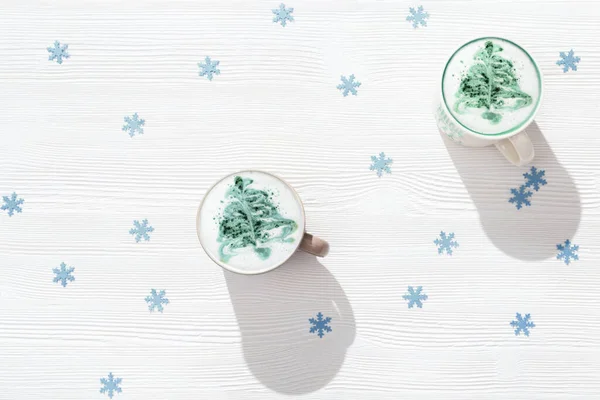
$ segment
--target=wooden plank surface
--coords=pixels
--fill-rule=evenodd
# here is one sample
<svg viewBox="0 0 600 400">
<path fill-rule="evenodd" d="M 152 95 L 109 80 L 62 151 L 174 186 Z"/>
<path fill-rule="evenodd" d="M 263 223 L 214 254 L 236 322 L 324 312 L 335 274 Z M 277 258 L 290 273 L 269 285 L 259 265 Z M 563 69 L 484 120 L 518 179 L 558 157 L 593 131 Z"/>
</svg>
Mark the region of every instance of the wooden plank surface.
<svg viewBox="0 0 600 400">
<path fill-rule="evenodd" d="M 0 129 L 0 196 L 16 192 L 25 200 L 22 214 L 0 213 L 0 400 L 101 399 L 99 380 L 110 372 L 123 379 L 118 399 L 400 399 L 600 399 L 600 138 L 600 4 L 595 0 L 431 0 L 421 3 L 431 16 L 426 27 L 415 29 L 405 20 L 409 9 L 420 4 L 402 0 L 287 0 L 296 20 L 283 27 L 271 21 L 279 1 L 7 1 L 0 3 L 0 104 L 3 124 Z M 535 56 L 545 76 L 545 100 L 530 133 L 538 153 L 533 165 L 545 170 L 549 184 L 535 194 L 532 207 L 518 211 L 508 201 L 510 188 L 518 186 L 526 169 L 510 166 L 495 149 L 465 149 L 439 137 L 431 112 L 442 66 L 453 49 L 474 37 L 496 35 L 516 40 Z M 300 252 L 276 272 L 249 278 L 222 272 L 202 251 L 195 234 L 195 216 L 200 200 L 213 182 L 229 173 L 253 167 L 281 175 L 296 188 L 305 204 L 308 230 L 330 242 L 331 254 L 321 261 Z M 441 231 L 454 232 L 460 245 L 452 257 L 438 255 L 433 241 Z M 332 318 L 333 331 L 321 339 L 309 333 L 308 319 L 320 311 Z M 556 245 L 567 238 L 580 246 L 580 259 L 567 266 L 556 259 Z M 163 313 L 150 313 L 144 300 L 151 288 L 165 289 L 170 302 Z M 133 221 L 146 218 L 155 229 L 150 241 L 137 244 L 128 233 Z M 529 337 L 515 336 L 510 324 L 516 313 L 530 313 L 536 325 Z M 146 120 L 144 135 L 131 138 L 121 130 L 123 118 L 136 112 Z M 383 152 L 394 160 L 391 174 L 378 178 L 369 168 L 370 156 Z M 422 286 L 429 297 L 422 309 L 409 309 L 402 297 L 409 286 Z M 63 262 L 75 268 L 75 281 L 64 288 L 52 282 L 52 270 Z M 61 65 L 49 61 L 46 49 L 56 40 L 68 44 L 71 57 Z M 578 71 L 565 73 L 556 64 L 560 52 L 572 49 L 581 57 Z M 197 64 L 207 56 L 220 61 L 221 74 L 211 81 L 199 76 Z M 352 74 L 361 82 L 358 96 L 343 97 L 336 88 L 342 75 Z"/>
</svg>

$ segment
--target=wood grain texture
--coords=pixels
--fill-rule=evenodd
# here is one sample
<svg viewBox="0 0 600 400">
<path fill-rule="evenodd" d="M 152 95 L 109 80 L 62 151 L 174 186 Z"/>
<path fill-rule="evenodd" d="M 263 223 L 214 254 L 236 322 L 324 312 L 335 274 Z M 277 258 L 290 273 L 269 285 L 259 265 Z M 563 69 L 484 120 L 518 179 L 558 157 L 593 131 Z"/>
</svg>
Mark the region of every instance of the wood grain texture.
<svg viewBox="0 0 600 400">
<path fill-rule="evenodd" d="M 22 215 L 0 217 L 0 400 L 101 399 L 99 379 L 111 372 L 123 379 L 123 392 L 113 399 L 399 399 L 592 399 L 600 397 L 600 141 L 597 134 L 600 123 L 600 4 L 595 0 L 431 0 L 421 3 L 431 15 L 427 28 L 414 29 L 405 19 L 414 3 L 403 0 L 288 0 L 296 21 L 283 28 L 270 20 L 280 1 L 141 1 L 7 0 L 0 3 L 0 100 L 3 122 L 0 132 L 0 196 L 16 191 L 25 201 Z M 518 212 L 507 202 L 509 189 L 518 186 L 526 169 L 510 166 L 494 148 L 465 149 L 443 140 L 430 113 L 443 64 L 454 48 L 475 37 L 493 35 L 511 38 L 526 47 L 539 62 L 545 78 L 545 98 L 531 133 L 536 147 L 536 167 L 545 169 L 549 184 L 533 196 L 533 207 Z M 281 175 L 296 188 L 305 204 L 308 231 L 331 242 L 330 256 L 322 260 L 300 253 L 273 273 L 249 278 L 222 272 L 201 250 L 195 233 L 195 216 L 200 200 L 212 183 L 229 173 L 253 167 Z M 452 257 L 438 256 L 433 241 L 440 230 L 455 232 L 460 246 Z M 580 260 L 568 266 L 556 260 L 555 246 L 568 238 L 580 246 Z M 308 333 L 308 319 L 320 311 L 332 318 L 333 332 L 321 339 Z M 516 312 L 530 313 L 536 325 L 529 338 L 515 336 L 509 324 Z M 128 232 L 133 220 L 145 217 L 155 229 L 150 242 L 136 244 Z M 166 289 L 170 303 L 162 314 L 149 312 L 144 300 L 151 288 Z M 391 174 L 378 179 L 369 169 L 370 156 L 383 151 L 394 160 Z M 402 297 L 408 285 L 422 285 L 429 298 L 422 309 L 408 309 Z M 131 138 L 121 130 L 124 116 L 136 113 L 146 120 L 144 135 Z M 76 280 L 65 288 L 52 283 L 52 270 L 62 262 L 74 267 Z M 211 82 L 199 76 L 197 64 L 207 55 L 220 61 L 221 74 Z M 559 52 L 572 49 L 582 58 L 577 72 L 564 73 L 556 64 Z M 355 74 L 361 85 L 358 96 L 343 97 L 335 87 L 341 75 Z M 46 50 L 56 39 L 68 44 L 71 57 L 61 65 L 49 62 Z"/>
</svg>

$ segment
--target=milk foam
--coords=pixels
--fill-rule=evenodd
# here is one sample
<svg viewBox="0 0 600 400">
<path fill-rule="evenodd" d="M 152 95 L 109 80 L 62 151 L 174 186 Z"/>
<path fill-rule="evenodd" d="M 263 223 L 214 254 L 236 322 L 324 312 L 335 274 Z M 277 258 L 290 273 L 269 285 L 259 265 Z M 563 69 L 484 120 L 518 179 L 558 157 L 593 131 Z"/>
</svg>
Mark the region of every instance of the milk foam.
<svg viewBox="0 0 600 400">
<path fill-rule="evenodd" d="M 457 51 L 450 60 L 443 76 L 443 96 L 450 112 L 461 124 L 474 131 L 485 134 L 498 134 L 507 132 L 527 121 L 538 106 L 541 89 L 540 77 L 533 61 L 523 50 L 511 42 L 494 38 L 484 38 L 466 45 Z"/>
<path fill-rule="evenodd" d="M 301 240 L 304 233 L 304 220 L 302 206 L 294 191 L 279 179 L 271 175 L 256 171 L 247 171 L 230 175 L 216 184 L 206 195 L 198 215 L 197 228 L 202 245 L 212 259 L 220 264 L 242 273 L 260 273 L 284 262 L 294 252 Z M 269 194 L 269 198 L 261 198 L 260 203 L 274 206 L 266 209 L 273 213 L 267 220 L 261 218 L 265 210 L 254 213 L 262 226 L 270 224 L 275 228 L 260 230 L 247 228 L 254 222 L 248 222 L 246 215 L 256 204 L 241 204 L 237 198 L 231 196 L 232 186 L 235 193 L 241 193 L 236 190 L 236 182 L 245 188 L 245 193 L 254 190 Z M 236 239 L 233 234 L 223 235 L 220 226 L 224 219 L 228 222 L 242 214 L 234 233 L 238 234 L 237 226 L 242 226 L 240 239 Z M 247 238 L 254 238 L 257 233 L 266 233 L 269 239 L 257 240 L 258 246 L 249 245 L 244 247 L 238 247 L 245 243 Z M 237 203 L 229 208 L 226 207 L 232 202 Z M 242 213 L 234 212 L 238 206 Z"/>
</svg>

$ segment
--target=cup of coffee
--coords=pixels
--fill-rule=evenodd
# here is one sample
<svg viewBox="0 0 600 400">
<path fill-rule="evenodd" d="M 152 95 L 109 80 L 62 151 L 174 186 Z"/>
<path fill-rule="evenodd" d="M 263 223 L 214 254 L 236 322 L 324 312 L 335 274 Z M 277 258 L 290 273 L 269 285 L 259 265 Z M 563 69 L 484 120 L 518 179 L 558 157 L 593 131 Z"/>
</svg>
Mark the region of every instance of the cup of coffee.
<svg viewBox="0 0 600 400">
<path fill-rule="evenodd" d="M 454 52 L 445 65 L 441 81 L 441 94 L 436 102 L 435 117 L 439 130 L 454 141 L 469 147 L 482 147 L 494 144 L 510 163 L 520 166 L 528 163 L 534 159 L 534 147 L 525 130 L 534 119 L 541 102 L 543 91 L 543 78 L 537 63 L 530 54 L 518 45 L 506 39 L 494 37 L 485 37 L 470 41 Z"/>
<path fill-rule="evenodd" d="M 313 255 L 324 257 L 330 248 L 327 242 L 305 232 L 305 215 L 303 205 L 298 195 L 292 187 L 281 179 L 269 173 L 253 170 L 239 172 L 225 177 L 212 186 L 203 199 L 198 210 L 196 224 L 198 238 L 203 248 L 212 260 L 222 267 L 230 271 L 242 274 L 259 274 L 273 270 L 287 261 L 298 248 Z"/>
</svg>

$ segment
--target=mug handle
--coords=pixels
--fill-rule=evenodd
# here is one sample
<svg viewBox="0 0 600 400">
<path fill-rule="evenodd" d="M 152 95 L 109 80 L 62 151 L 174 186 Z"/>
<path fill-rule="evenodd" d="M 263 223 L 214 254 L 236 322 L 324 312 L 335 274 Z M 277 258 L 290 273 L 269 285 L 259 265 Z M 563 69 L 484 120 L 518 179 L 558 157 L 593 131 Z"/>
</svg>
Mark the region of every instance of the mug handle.
<svg viewBox="0 0 600 400">
<path fill-rule="evenodd" d="M 532 142 L 525 131 L 521 132 L 508 138 L 495 143 L 496 148 L 503 154 L 508 161 L 517 166 L 522 166 L 527 164 L 533 160 L 535 154 Z"/>
<path fill-rule="evenodd" d="M 316 256 L 320 257 L 324 257 L 328 254 L 329 250 L 329 244 L 325 241 L 309 233 L 305 232 L 300 244 L 299 248 L 303 251 Z"/>
</svg>

